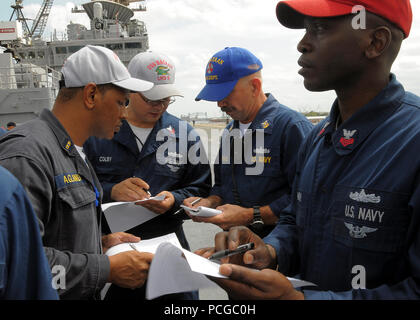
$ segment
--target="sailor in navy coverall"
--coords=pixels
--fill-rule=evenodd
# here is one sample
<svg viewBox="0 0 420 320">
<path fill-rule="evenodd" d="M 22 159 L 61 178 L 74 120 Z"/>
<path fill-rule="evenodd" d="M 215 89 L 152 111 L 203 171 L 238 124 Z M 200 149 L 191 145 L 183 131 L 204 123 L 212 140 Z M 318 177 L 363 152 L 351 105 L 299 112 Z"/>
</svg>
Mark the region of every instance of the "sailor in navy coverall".
<svg viewBox="0 0 420 320">
<path fill-rule="evenodd" d="M 302 6 L 302 1 L 280 1 L 276 9 L 278 18 L 285 26 L 305 27 L 306 33 L 297 48 L 302 54 L 299 62 L 306 89 L 313 91 L 336 90 L 337 98 L 328 117 L 316 127 L 306 139 L 299 153 L 292 203 L 282 214 L 276 227 L 263 241 L 244 228 L 217 235 L 215 251 L 224 249 L 226 243 L 243 239 L 256 242 L 256 249 L 245 254 L 241 260 L 231 261 L 263 269 L 260 273 L 242 266 L 225 265 L 220 268 L 221 273 L 237 281 L 217 281 L 235 298 L 296 299 L 420 299 L 420 161 L 420 97 L 405 91 L 390 70 L 400 48 L 403 39 L 409 36 L 412 17 L 409 0 L 357 1 L 353 4 L 369 3 L 367 18 L 368 31 L 352 29 L 352 4 L 337 4 L 333 1 L 317 0 L 317 7 Z M 314 283 L 316 287 L 295 290 L 284 275 L 297 275 L 303 279 Z M 345 9 L 349 15 L 342 16 Z M 277 271 L 267 268 L 277 267 Z"/>
<path fill-rule="evenodd" d="M 257 129 L 264 131 L 264 145 L 257 146 L 257 139 L 253 139 L 252 149 L 256 158 L 256 162 L 264 163 L 263 171 L 257 175 L 246 175 L 246 169 L 256 167 L 255 163 L 250 165 L 244 161 L 240 164 L 233 165 L 233 160 L 224 165 L 222 157 L 223 149 L 219 148 L 219 163 L 214 165 L 215 183 L 211 190 L 210 195 L 214 195 L 223 199 L 223 203 L 240 205 L 246 208 L 268 205 L 277 218 L 282 210 L 290 203 L 290 195 L 294 177 L 298 151 L 306 134 L 310 132 L 313 127 L 309 121 L 302 115 L 279 103 L 272 94 L 267 94 L 267 98 L 257 115 L 248 129 L 254 131 L 254 136 Z M 273 229 L 273 225 L 266 224 L 259 233 L 266 234 Z M 238 121 L 232 121 L 227 127 L 225 132 L 230 131 L 234 128 L 238 128 Z M 223 140 L 227 138 L 223 135 L 221 145 L 223 146 Z M 258 151 L 262 151 L 261 155 L 256 155 Z"/>
<path fill-rule="evenodd" d="M 346 122 L 335 128 L 339 114 L 337 102 L 333 106 L 330 116 L 318 125 L 305 142 L 298 161 L 298 180 L 293 207 L 296 215 L 289 213 L 283 221 L 295 221 L 295 228 L 286 228 L 280 223 L 264 241 L 276 249 L 279 270 L 288 274 L 299 273 L 302 278 L 318 285 L 315 289 L 304 290 L 306 299 L 407 299 L 420 297 L 420 252 L 418 248 L 420 241 L 419 225 L 420 205 L 420 161 L 415 152 L 420 149 L 420 98 L 405 91 L 393 75 L 390 84 L 373 100 Z M 360 272 L 366 272 L 366 290 L 353 289 L 352 282 L 356 281 Z M 290 256 L 286 252 L 295 252 L 300 254 Z M 297 238 L 299 246 L 295 247 Z"/>
<path fill-rule="evenodd" d="M 185 214 L 173 215 L 179 208 L 185 198 L 191 196 L 206 196 L 210 189 L 210 171 L 208 163 L 191 164 L 188 160 L 186 164 L 176 163 L 159 164 L 156 153 L 159 147 L 163 145 L 166 141 L 157 141 L 156 135 L 163 130 L 179 149 L 181 143 L 187 143 L 186 154 L 177 153 L 183 157 L 188 158 L 188 151 L 197 143 L 201 143 L 198 134 L 195 141 L 180 141 L 180 128 L 184 125 L 186 133 L 192 137 L 194 133 L 190 134 L 193 129 L 188 123 L 182 122 L 174 116 L 165 112 L 157 122 L 144 144 L 143 150 L 139 152 L 134 134 L 127 121 L 124 121 L 119 131 L 112 140 L 91 138 L 85 143 L 84 148 L 86 154 L 92 164 L 104 190 L 103 203 L 112 202 L 111 191 L 116 184 L 128 178 L 137 177 L 147 182 L 150 187 L 149 192 L 154 196 L 165 190 L 170 191 L 175 199 L 175 203 L 171 209 L 159 216 L 126 232 L 137 235 L 144 239 L 152 238 L 173 232 L 175 231 L 183 247 L 189 248 L 182 227 L 183 220 L 188 218 Z"/>
<path fill-rule="evenodd" d="M 221 210 L 221 214 L 211 217 L 191 217 L 193 221 L 212 223 L 227 231 L 231 226 L 248 225 L 260 236 L 267 235 L 273 228 L 281 212 L 289 203 L 294 178 L 298 151 L 304 138 L 313 128 L 312 124 L 301 114 L 279 103 L 272 94 L 265 94 L 262 87 L 262 62 L 248 50 L 240 47 L 228 47 L 213 55 L 206 67 L 206 84 L 195 100 L 215 101 L 220 109 L 234 119 L 225 129 L 222 136 L 217 161 L 214 166 L 215 183 L 208 197 L 194 206 L 206 206 Z M 195 198 L 185 199 L 184 204 L 190 206 Z"/>
<path fill-rule="evenodd" d="M 126 231 L 137 236 L 144 240 L 175 232 L 182 246 L 189 250 L 189 246 L 182 227 L 184 219 L 188 219 L 184 212 L 174 215 L 184 199 L 192 196 L 207 197 L 211 186 L 211 176 L 209 164 L 199 134 L 187 123 L 165 111 L 174 100 L 174 96 L 182 96 L 174 84 L 175 78 L 175 66 L 169 58 L 161 54 L 153 52 L 145 52 L 137 55 L 131 60 L 128 69 L 133 77 L 155 83 L 151 90 L 131 94 L 127 120 L 123 122 L 120 130 L 111 140 L 92 138 L 85 143 L 84 149 L 100 181 L 104 191 L 103 202 L 122 201 L 132 201 L 144 198 L 144 188 L 148 187 L 151 196 L 162 195 L 166 197 L 164 201 L 147 201 L 141 205 L 161 215 Z M 105 299 L 144 299 L 145 286 L 137 290 L 129 290 L 112 285 Z M 170 299 L 198 299 L 197 292 L 171 295 Z"/>
</svg>

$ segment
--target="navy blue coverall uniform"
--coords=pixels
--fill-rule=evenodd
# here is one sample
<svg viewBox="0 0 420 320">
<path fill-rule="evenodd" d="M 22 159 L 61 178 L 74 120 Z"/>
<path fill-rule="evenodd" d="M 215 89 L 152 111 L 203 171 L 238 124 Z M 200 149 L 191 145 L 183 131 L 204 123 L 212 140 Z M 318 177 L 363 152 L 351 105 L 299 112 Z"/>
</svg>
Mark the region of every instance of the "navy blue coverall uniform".
<svg viewBox="0 0 420 320">
<path fill-rule="evenodd" d="M 230 150 L 234 152 L 234 142 L 227 141 L 229 132 L 238 127 L 238 120 L 229 123 L 222 138 L 218 156 L 218 163 L 214 165 L 215 183 L 210 194 L 219 196 L 225 204 L 234 204 L 248 208 L 269 205 L 274 214 L 278 216 L 284 207 L 288 206 L 292 189 L 298 151 L 305 136 L 313 129 L 313 125 L 301 114 L 279 103 L 270 93 L 266 100 L 248 129 L 253 131 L 252 148 L 253 161 L 246 161 L 245 153 L 242 163 L 234 163 L 234 154 L 227 154 L 222 149 L 226 148 L 226 142 L 231 145 Z M 257 140 L 254 132 L 259 129 L 264 130 L 264 146 L 256 146 Z M 264 165 L 262 173 L 251 175 L 247 175 L 246 169 L 256 167 L 257 163 Z M 263 230 L 257 232 L 260 236 L 265 235 L 273 229 L 273 225 L 266 225 Z M 230 156 L 231 160 L 225 158 Z"/>
<path fill-rule="evenodd" d="M 61 299 L 98 299 L 102 289 L 107 282 L 110 272 L 110 265 L 108 257 L 102 253 L 101 229 L 102 217 L 101 203 L 102 191 L 99 181 L 93 171 L 80 156 L 69 135 L 59 121 L 50 110 L 44 109 L 38 118 L 24 123 L 0 138 L 0 164 L 7 169 L 20 181 L 26 192 L 38 219 L 45 252 L 50 266 L 62 266 L 65 270 L 65 286 L 58 286 L 58 293 Z"/>
<path fill-rule="evenodd" d="M 329 116 L 307 137 L 299 156 L 292 204 L 282 215 L 274 230 L 264 241 L 276 249 L 280 272 L 291 275 L 297 273 L 303 278 L 318 285 L 304 290 L 305 299 L 418 299 L 420 295 L 420 160 L 418 154 L 420 147 L 420 98 L 406 91 L 392 74 L 390 83 L 379 95 L 336 128 L 339 113 L 337 100 L 333 106 Z"/>
<path fill-rule="evenodd" d="M 16 178 L 4 168 L 0 166 L 0 283 L 0 299 L 8 299 L 13 300 L 28 299 L 57 300 L 58 296 L 57 292 L 53 287 L 51 272 L 47 259 L 45 255 L 39 231 L 39 226 L 30 202 L 23 188 Z"/>
<path fill-rule="evenodd" d="M 104 191 L 104 202 L 111 202 L 111 190 L 114 185 L 134 176 L 143 179 L 150 187 L 149 191 L 153 196 L 164 190 L 171 192 L 176 200 L 173 208 L 161 215 L 145 223 L 126 231 L 142 238 L 147 239 L 175 232 L 182 246 L 190 249 L 182 227 L 183 219 L 189 218 L 184 213 L 173 216 L 173 213 L 178 210 L 184 199 L 192 196 L 207 197 L 211 186 L 211 176 L 209 164 L 203 148 L 197 148 L 196 154 L 202 158 L 196 165 L 190 162 L 188 152 L 198 144 L 202 145 L 199 137 L 190 125 L 169 113 L 165 112 L 152 129 L 140 153 L 136 142 L 136 138 L 127 121 L 123 121 L 120 131 L 116 134 L 112 140 L 93 138 L 88 139 L 84 146 L 84 150 L 100 180 Z M 165 148 L 164 143 L 173 144 L 176 148 L 176 152 L 167 150 L 164 155 L 170 160 L 165 164 L 160 164 L 157 158 L 159 147 Z M 112 286 L 107 296 L 110 297 L 116 286 Z M 126 290 L 119 288 L 131 296 L 132 290 Z M 115 298 L 121 298 L 123 293 L 115 294 Z M 166 137 L 162 139 L 157 139 L 158 134 Z"/>
</svg>

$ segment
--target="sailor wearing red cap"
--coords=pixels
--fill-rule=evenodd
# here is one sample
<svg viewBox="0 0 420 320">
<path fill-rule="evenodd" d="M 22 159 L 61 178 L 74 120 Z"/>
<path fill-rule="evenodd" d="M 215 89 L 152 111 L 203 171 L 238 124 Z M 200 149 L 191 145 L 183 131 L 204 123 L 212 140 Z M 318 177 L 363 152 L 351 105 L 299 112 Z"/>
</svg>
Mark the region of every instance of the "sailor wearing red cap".
<svg viewBox="0 0 420 320">
<path fill-rule="evenodd" d="M 337 97 L 329 116 L 308 135 L 299 153 L 292 204 L 280 215 L 280 219 L 272 233 L 262 240 L 243 227 L 217 236 L 215 250 L 220 250 L 230 243 L 229 250 L 243 242 L 255 242 L 255 249 L 244 254 L 242 263 L 250 267 L 265 269 L 261 272 L 233 264 L 222 265 L 220 271 L 231 280 L 216 280 L 234 298 L 301 299 L 420 299 L 420 158 L 416 155 L 420 147 L 420 98 L 406 91 L 390 71 L 403 40 L 409 36 L 412 18 L 410 0 L 358 0 L 288 0 L 277 3 L 277 16 L 281 24 L 291 28 L 304 28 L 306 33 L 298 45 L 300 71 L 306 88 L 311 91 L 335 90 Z M 296 275 L 317 285 L 297 291 L 285 276 Z M 354 28 L 355 8 L 356 4 L 366 10 L 366 28 Z"/>
</svg>

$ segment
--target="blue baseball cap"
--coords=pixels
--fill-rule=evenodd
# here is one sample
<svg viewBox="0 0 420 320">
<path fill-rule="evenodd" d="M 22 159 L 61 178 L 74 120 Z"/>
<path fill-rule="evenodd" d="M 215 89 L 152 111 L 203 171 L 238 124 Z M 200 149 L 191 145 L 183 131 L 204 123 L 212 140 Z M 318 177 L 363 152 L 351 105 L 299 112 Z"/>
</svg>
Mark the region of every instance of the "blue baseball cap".
<svg viewBox="0 0 420 320">
<path fill-rule="evenodd" d="M 249 51 L 247 49 L 236 47 L 226 47 L 225 49 L 218 52 L 210 59 L 207 65 L 205 73 L 206 83 L 205 87 L 204 87 L 194 100 L 198 101 L 202 100 L 213 101 L 220 101 L 228 96 L 235 86 L 239 79 L 259 71 L 263 68 L 261 61 Z"/>
</svg>

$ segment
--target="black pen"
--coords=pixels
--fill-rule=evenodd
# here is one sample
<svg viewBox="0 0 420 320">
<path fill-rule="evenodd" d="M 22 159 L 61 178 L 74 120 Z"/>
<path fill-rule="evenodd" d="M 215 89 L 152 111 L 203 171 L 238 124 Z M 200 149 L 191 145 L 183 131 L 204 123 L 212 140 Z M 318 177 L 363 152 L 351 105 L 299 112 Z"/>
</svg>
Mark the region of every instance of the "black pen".
<svg viewBox="0 0 420 320">
<path fill-rule="evenodd" d="M 191 203 L 192 206 L 199 202 L 201 199 L 202 198 L 198 198 Z M 175 212 L 174 215 L 176 215 L 183 211 L 184 209 L 185 208 L 181 208 Z"/>
<path fill-rule="evenodd" d="M 149 189 L 143 188 L 141 189 L 143 190 L 147 193 L 149 197 L 151 197 L 151 193 L 150 193 Z M 133 176 L 133 178 L 138 178 L 135 176 Z"/>
<path fill-rule="evenodd" d="M 253 242 L 238 246 L 236 249 L 232 250 L 227 249 L 225 250 L 219 251 L 215 253 L 208 258 L 210 260 L 217 260 L 237 254 L 242 253 L 243 253 L 254 248 L 254 244 Z"/>
<path fill-rule="evenodd" d="M 140 252 L 133 243 L 129 243 L 129 246 L 135 251 Z"/>
</svg>

